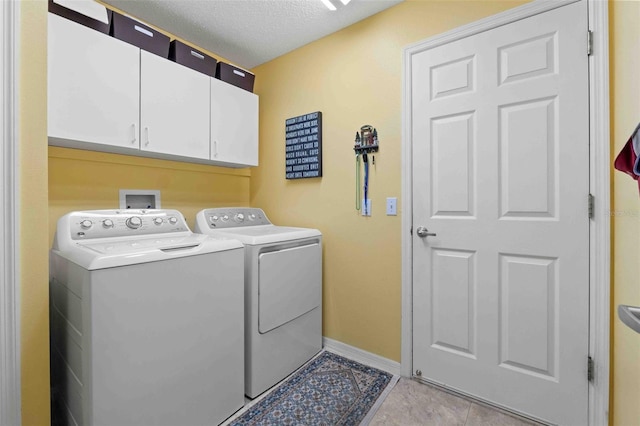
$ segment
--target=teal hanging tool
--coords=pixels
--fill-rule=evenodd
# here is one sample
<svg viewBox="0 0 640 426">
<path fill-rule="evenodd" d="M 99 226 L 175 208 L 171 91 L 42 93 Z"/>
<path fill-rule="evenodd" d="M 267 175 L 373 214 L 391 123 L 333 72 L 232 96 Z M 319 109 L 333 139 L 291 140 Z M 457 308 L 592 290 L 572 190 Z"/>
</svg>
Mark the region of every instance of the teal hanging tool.
<svg viewBox="0 0 640 426">
<path fill-rule="evenodd" d="M 359 212 L 360 208 L 360 155 L 356 150 L 356 174 L 355 178 L 356 184 L 355 207 Z M 356 132 L 355 145 L 359 147 L 360 141 L 360 136 L 358 132 Z"/>
<path fill-rule="evenodd" d="M 368 192 L 369 170 L 369 165 L 367 153 L 366 152 L 362 154 L 364 166 L 364 200 L 363 211 L 363 215 L 368 216 L 370 215 L 368 197 Z"/>
<path fill-rule="evenodd" d="M 365 217 L 370 215 L 368 198 L 369 172 L 370 164 L 375 165 L 375 156 L 371 155 L 371 162 L 369 162 L 368 154 L 378 153 L 379 147 L 378 134 L 377 130 L 370 125 L 365 125 L 361 127 L 360 132 L 356 132 L 354 148 L 356 156 L 356 210 L 362 210 Z M 362 156 L 362 162 L 364 166 L 364 181 L 363 186 L 364 200 L 362 202 L 360 190 L 361 186 L 360 163 L 361 163 L 360 156 Z"/>
<path fill-rule="evenodd" d="M 356 210 L 360 210 L 360 156 L 356 154 L 356 189 L 355 204 Z"/>
</svg>

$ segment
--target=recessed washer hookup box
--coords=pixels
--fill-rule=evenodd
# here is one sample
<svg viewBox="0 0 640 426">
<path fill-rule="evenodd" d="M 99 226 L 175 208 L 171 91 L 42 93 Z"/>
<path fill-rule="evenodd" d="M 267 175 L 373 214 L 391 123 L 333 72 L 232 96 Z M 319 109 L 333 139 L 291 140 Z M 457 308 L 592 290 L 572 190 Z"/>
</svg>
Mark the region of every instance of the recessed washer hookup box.
<svg viewBox="0 0 640 426">
<path fill-rule="evenodd" d="M 208 55 L 185 44 L 176 39 L 170 42 L 169 59 L 175 62 L 215 78 L 217 60 Z"/>
<path fill-rule="evenodd" d="M 85 2 L 62 0 L 49 0 L 48 5 L 48 12 L 58 15 L 75 22 L 103 33 L 109 34 L 111 26 L 113 12 L 102 5 L 95 2 Z"/>
<path fill-rule="evenodd" d="M 218 62 L 216 70 L 215 78 L 219 79 L 253 93 L 254 78 L 254 74 L 242 69 L 223 62 Z"/>
<path fill-rule="evenodd" d="M 134 45 L 140 48 L 165 58 L 168 58 L 170 42 L 170 38 L 156 30 L 136 20 L 114 12 L 111 30 L 110 34 L 114 37 Z"/>
</svg>

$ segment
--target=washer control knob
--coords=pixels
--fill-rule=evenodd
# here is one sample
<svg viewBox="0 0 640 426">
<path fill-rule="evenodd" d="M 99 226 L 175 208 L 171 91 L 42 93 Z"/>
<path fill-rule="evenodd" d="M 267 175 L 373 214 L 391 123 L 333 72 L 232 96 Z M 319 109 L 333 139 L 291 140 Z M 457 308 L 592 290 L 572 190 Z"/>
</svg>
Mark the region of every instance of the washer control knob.
<svg viewBox="0 0 640 426">
<path fill-rule="evenodd" d="M 217 215 L 212 215 L 214 216 L 210 216 L 211 223 L 212 222 L 217 222 L 219 218 Z"/>
<path fill-rule="evenodd" d="M 178 221 L 178 219 L 176 217 L 172 216 L 170 217 L 169 217 L 168 221 L 171 225 L 175 225 Z"/>
<path fill-rule="evenodd" d="M 239 223 L 243 222 L 245 218 L 244 215 L 245 214 L 239 213 L 235 215 L 234 220 Z"/>
<path fill-rule="evenodd" d="M 127 227 L 131 229 L 137 229 L 141 227 L 142 225 L 142 221 L 141 217 L 133 216 L 128 218 L 125 222 Z"/>
<path fill-rule="evenodd" d="M 103 219 L 102 225 L 104 228 L 109 229 L 114 227 L 114 222 L 110 219 L 105 219 L 104 221 Z"/>
<path fill-rule="evenodd" d="M 153 219 L 153 223 L 156 225 L 162 225 L 163 221 L 164 220 L 160 217 L 157 217 Z"/>
<path fill-rule="evenodd" d="M 80 225 L 82 229 L 87 229 L 91 228 L 93 224 L 91 220 L 85 219 L 80 222 Z"/>
<path fill-rule="evenodd" d="M 254 220 L 256 219 L 256 215 L 252 213 L 248 215 L 249 220 L 253 221 Z"/>
<path fill-rule="evenodd" d="M 229 216 L 226 214 L 222 216 L 222 220 L 226 222 L 227 221 L 229 220 Z"/>
</svg>

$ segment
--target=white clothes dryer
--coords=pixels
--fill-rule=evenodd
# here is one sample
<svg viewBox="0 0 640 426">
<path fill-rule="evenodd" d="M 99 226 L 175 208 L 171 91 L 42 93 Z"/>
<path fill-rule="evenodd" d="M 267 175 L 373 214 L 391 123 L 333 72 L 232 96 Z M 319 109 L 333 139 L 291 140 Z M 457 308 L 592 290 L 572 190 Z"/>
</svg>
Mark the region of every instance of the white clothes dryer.
<svg viewBox="0 0 640 426">
<path fill-rule="evenodd" d="M 245 390 L 247 397 L 254 398 L 283 379 L 310 359 L 322 349 L 322 236 L 319 230 L 314 229 L 278 226 L 272 224 L 260 208 L 215 208 L 200 211 L 196 217 L 195 232 L 218 236 L 225 236 L 241 241 L 245 247 Z"/>
<path fill-rule="evenodd" d="M 231 239 L 220 239 L 192 233 L 181 214 L 175 210 L 95 210 L 68 213 L 59 219 L 50 258 L 51 379 L 54 423 L 69 425 L 199 425 L 220 423 L 244 405 L 243 278 L 244 259 L 242 243 Z"/>
</svg>

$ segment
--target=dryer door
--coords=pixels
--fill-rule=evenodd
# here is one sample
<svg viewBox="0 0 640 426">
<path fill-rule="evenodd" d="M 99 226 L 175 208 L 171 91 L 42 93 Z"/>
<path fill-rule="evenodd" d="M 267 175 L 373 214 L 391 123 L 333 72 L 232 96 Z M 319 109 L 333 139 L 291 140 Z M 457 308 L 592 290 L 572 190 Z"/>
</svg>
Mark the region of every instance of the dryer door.
<svg viewBox="0 0 640 426">
<path fill-rule="evenodd" d="M 259 300 L 258 304 L 259 314 L 258 324 L 260 333 L 266 333 L 320 306 L 322 294 L 322 271 L 321 246 L 317 243 L 259 254 Z"/>
</svg>

